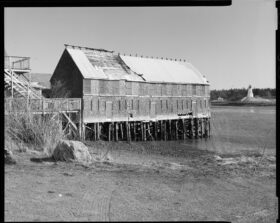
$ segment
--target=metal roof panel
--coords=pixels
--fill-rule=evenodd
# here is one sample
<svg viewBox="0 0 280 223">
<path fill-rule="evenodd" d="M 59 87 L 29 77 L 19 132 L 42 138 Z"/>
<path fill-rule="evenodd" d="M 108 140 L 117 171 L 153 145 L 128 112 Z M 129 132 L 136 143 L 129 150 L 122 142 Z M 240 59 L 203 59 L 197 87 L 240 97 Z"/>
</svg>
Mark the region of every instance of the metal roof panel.
<svg viewBox="0 0 280 223">
<path fill-rule="evenodd" d="M 187 83 L 208 84 L 206 80 L 197 69 L 193 67 L 190 63 L 184 62 L 179 61 L 149 58 L 136 57 L 132 56 L 128 56 L 120 55 L 121 58 L 129 68 L 138 74 L 143 76 L 146 81 L 161 82 L 168 82 Z"/>
</svg>

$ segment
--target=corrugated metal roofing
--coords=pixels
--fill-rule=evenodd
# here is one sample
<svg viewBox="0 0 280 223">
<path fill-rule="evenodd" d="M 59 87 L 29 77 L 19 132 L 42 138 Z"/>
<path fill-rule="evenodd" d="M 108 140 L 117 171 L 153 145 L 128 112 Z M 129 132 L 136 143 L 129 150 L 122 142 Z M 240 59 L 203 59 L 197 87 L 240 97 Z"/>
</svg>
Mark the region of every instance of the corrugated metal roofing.
<svg viewBox="0 0 280 223">
<path fill-rule="evenodd" d="M 157 82 L 172 82 L 187 83 L 208 84 L 206 80 L 198 70 L 193 67 L 190 63 L 178 61 L 173 61 L 161 59 L 145 58 L 140 57 L 128 56 L 121 55 L 122 60 L 127 64 L 129 68 L 138 74 L 143 75 L 143 77 L 146 81 Z"/>
</svg>

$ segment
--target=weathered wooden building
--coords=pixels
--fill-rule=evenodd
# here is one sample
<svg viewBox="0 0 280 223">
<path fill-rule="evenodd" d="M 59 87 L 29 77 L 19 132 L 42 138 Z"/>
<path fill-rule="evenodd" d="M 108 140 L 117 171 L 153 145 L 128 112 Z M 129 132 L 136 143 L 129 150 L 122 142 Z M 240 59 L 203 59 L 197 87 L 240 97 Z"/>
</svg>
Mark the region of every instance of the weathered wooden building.
<svg viewBox="0 0 280 223">
<path fill-rule="evenodd" d="M 189 63 L 184 60 L 179 60 L 126 55 L 121 55 L 112 51 L 69 45 L 65 45 L 65 49 L 50 80 L 53 87 L 59 81 L 63 89 L 67 92 L 67 96 L 73 98 L 82 98 L 82 119 L 85 127 L 84 131 L 86 136 L 96 140 L 102 138 L 110 140 L 119 140 L 126 139 L 130 140 L 175 139 L 209 136 L 210 105 L 209 101 L 210 97 L 209 84 L 205 77 Z"/>
</svg>

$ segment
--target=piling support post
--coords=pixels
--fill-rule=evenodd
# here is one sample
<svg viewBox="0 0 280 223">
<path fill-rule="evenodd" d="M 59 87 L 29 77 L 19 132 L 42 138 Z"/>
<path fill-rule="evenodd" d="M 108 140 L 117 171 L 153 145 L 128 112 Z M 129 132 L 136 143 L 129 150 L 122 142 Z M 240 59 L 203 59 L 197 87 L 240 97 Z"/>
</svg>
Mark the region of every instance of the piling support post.
<svg viewBox="0 0 280 223">
<path fill-rule="evenodd" d="M 157 139 L 157 135 L 158 131 L 157 126 L 158 128 L 157 121 L 158 120 L 155 120 L 154 125 L 154 137 L 156 141 Z"/>
<path fill-rule="evenodd" d="M 178 140 L 178 120 L 176 120 L 175 123 L 175 139 Z"/>
<path fill-rule="evenodd" d="M 183 129 L 182 127 L 183 133 L 183 140 L 185 140 L 186 136 L 185 122 L 185 119 L 182 119 L 182 125 Z"/>
<path fill-rule="evenodd" d="M 115 132 L 115 140 L 118 141 L 119 125 L 116 121 Z"/>
<path fill-rule="evenodd" d="M 130 142 L 131 140 L 130 127 L 130 123 L 128 122 L 126 122 L 127 130 L 127 141 Z"/>
</svg>

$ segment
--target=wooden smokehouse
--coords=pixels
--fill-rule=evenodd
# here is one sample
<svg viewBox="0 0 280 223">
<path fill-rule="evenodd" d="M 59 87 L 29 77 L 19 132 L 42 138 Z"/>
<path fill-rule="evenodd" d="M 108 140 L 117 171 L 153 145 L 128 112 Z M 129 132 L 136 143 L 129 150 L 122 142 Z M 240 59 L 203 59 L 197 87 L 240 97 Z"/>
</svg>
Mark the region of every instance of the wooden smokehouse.
<svg viewBox="0 0 280 223">
<path fill-rule="evenodd" d="M 145 57 L 141 56 L 121 55 L 112 51 L 69 45 L 65 45 L 65 49 L 51 78 L 52 87 L 59 81 L 64 90 L 68 92 L 67 97 L 82 99 L 82 112 L 83 134 L 86 139 L 96 140 L 100 139 L 109 140 L 174 140 L 198 137 L 208 137 L 210 133 L 210 95 L 209 84 L 205 77 L 194 67 L 184 60 Z"/>
</svg>

